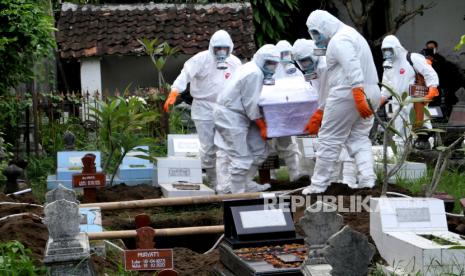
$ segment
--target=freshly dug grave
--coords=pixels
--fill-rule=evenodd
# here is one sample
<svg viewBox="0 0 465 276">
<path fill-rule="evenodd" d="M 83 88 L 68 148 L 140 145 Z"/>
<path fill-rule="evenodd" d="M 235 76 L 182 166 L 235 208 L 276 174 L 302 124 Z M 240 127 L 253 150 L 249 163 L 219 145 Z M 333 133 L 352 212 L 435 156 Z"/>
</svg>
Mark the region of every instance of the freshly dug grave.
<svg viewBox="0 0 465 276">
<path fill-rule="evenodd" d="M 128 186 L 124 184 L 120 184 L 109 187 L 105 187 L 98 190 L 97 195 L 97 202 L 106 202 L 119 201 L 136 200 L 145 199 L 160 198 L 162 194 L 160 188 L 150 185 L 146 185 Z"/>
<path fill-rule="evenodd" d="M 109 211 L 104 211 L 102 215 L 103 225 L 107 230 L 116 230 L 135 229 L 134 220 L 135 215 L 144 212 L 150 215 L 152 220 L 151 227 L 156 228 L 185 227 L 192 226 L 215 225 L 222 224 L 222 213 L 221 203 L 204 205 L 163 207 Z M 174 248 L 175 267 L 184 275 L 209 275 L 214 266 L 220 265 L 217 251 L 204 255 L 200 254 L 210 248 L 219 236 L 217 235 L 199 235 L 193 236 L 166 238 L 155 238 L 156 246 L 160 248 Z M 39 220 L 31 218 L 22 219 L 0 222 L 0 241 L 18 240 L 33 251 L 32 256 L 38 264 L 42 261 L 46 242 L 48 237 L 47 228 Z M 151 186 L 133 186 L 119 185 L 102 189 L 99 193 L 99 201 L 131 200 L 153 198 L 159 198 L 161 194 L 159 189 Z M 343 206 L 349 206 L 349 196 L 358 195 L 363 197 L 368 196 L 378 197 L 380 193 L 380 186 L 372 189 L 353 190 L 342 184 L 332 184 L 325 193 L 325 195 L 343 196 Z M 369 213 L 363 211 L 358 213 L 340 213 L 344 218 L 344 223 L 369 236 Z M 31 212 L 43 217 L 43 208 L 28 206 L 12 206 L 0 205 L 0 217 L 12 214 L 24 212 Z M 119 259 L 107 260 L 93 256 L 97 269 L 106 268 L 113 272 L 117 271 Z M 12 198 L 0 193 L 0 202 L 23 202 L 39 204 L 31 195 L 25 195 Z M 294 184 L 279 183 L 275 190 L 289 190 L 307 185 L 306 182 Z M 464 223 L 463 219 L 457 218 L 448 219 L 450 230 L 458 232 L 457 227 Z M 294 215 L 298 233 L 303 234 L 298 223 L 299 219 L 303 214 L 306 207 L 300 207 Z M 390 191 L 411 195 L 409 191 L 396 186 L 390 186 Z M 133 248 L 132 239 L 125 241 L 127 248 Z M 317 200 L 317 196 L 310 196 L 311 204 Z M 376 262 L 381 261 L 379 255 L 373 260 Z M 153 276 L 153 272 L 146 274 Z"/>
<path fill-rule="evenodd" d="M 30 216 L 25 216 L 23 217 L 13 217 L 4 221 L 0 221 L 0 242 L 4 242 L 13 240 L 17 240 L 31 250 L 31 257 L 37 265 L 40 265 L 42 261 L 46 243 L 48 238 L 48 231 L 45 225 L 38 218 Z M 27 205 L 14 205 L 2 204 L 0 207 L 0 217 L 4 217 L 10 215 L 22 213 L 31 213 L 43 218 L 43 208 Z M 37 204 L 42 204 L 36 200 L 31 194 L 27 194 L 16 196 L 8 196 L 0 193 L 0 202 L 17 202 Z"/>
</svg>

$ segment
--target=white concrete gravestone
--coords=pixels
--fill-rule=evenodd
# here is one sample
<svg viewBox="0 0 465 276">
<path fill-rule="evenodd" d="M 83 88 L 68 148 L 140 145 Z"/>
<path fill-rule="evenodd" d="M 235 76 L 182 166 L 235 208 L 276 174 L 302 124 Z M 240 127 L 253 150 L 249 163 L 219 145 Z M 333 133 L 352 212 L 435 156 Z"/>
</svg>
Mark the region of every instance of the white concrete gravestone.
<svg viewBox="0 0 465 276">
<path fill-rule="evenodd" d="M 465 240 L 459 235 L 448 231 L 448 227 L 444 208 L 444 204 L 442 200 L 431 198 L 370 198 L 370 233 L 382 257 L 390 265 L 385 269 L 390 273 L 399 275 L 419 273 L 423 275 L 459 274 L 463 272 L 463 265 L 465 261 Z"/>
<path fill-rule="evenodd" d="M 46 203 L 51 203 L 57 200 L 65 199 L 65 200 L 79 204 L 79 201 L 77 201 L 75 191 L 67 188 L 62 185 L 63 184 L 58 184 L 58 187 L 46 193 Z"/>
<path fill-rule="evenodd" d="M 44 222 L 49 230 L 49 238 L 46 247 L 44 262 L 49 268 L 49 274 L 53 276 L 64 275 L 95 275 L 89 259 L 90 255 L 89 242 L 87 235 L 79 232 L 80 215 L 79 214 L 78 204 L 64 199 L 59 199 L 46 205 L 44 209 L 45 217 Z"/>
</svg>

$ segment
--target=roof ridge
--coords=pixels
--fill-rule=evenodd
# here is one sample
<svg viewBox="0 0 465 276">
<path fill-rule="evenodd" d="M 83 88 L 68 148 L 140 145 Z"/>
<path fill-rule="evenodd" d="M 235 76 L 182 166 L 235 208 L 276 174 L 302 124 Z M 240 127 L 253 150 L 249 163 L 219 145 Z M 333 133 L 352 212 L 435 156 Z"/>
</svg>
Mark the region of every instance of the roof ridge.
<svg viewBox="0 0 465 276">
<path fill-rule="evenodd" d="M 77 11 L 78 9 L 84 11 L 106 11 L 125 10 L 129 11 L 134 10 L 156 9 L 161 10 L 172 8 L 183 9 L 187 7 L 192 7 L 197 10 L 211 8 L 215 7 L 220 8 L 243 9 L 251 6 L 250 2 L 246 1 L 242 2 L 219 3 L 197 4 L 189 4 L 157 3 L 149 2 L 151 3 L 124 4 L 103 4 L 99 5 L 91 4 L 86 4 L 82 5 L 66 2 L 62 3 L 61 11 Z"/>
</svg>

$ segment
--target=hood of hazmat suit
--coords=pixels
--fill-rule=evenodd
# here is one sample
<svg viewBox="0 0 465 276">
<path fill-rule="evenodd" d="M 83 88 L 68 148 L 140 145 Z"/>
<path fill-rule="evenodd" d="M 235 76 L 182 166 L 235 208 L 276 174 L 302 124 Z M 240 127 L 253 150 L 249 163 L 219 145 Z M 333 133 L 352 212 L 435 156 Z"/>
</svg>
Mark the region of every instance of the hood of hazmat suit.
<svg viewBox="0 0 465 276">
<path fill-rule="evenodd" d="M 302 71 L 304 71 L 304 75 L 314 88 L 318 91 L 319 99 L 318 101 L 319 105 L 319 109 L 324 110 L 325 102 L 328 94 L 328 90 L 325 86 L 327 73 L 326 58 L 325 56 L 315 56 L 313 50 L 317 48 L 313 40 L 299 39 L 295 41 L 292 51 L 293 56 Z M 306 68 L 302 68 L 304 64 L 297 62 L 299 61 L 308 59 L 309 57 L 312 61 L 314 63 L 310 66 L 306 66 Z"/>
<path fill-rule="evenodd" d="M 316 10 L 311 13 L 307 21 L 309 31 L 315 30 L 327 41 L 326 60 L 328 70 L 326 83 L 328 91 L 328 96 L 326 100 L 322 124 L 318 134 L 319 143 L 314 173 L 311 180 L 311 186 L 303 191 L 304 194 L 309 193 L 323 192 L 330 185 L 330 178 L 342 149 L 346 145 L 350 156 L 354 158 L 360 175 L 359 181 L 361 186 L 373 186 L 376 179 L 373 167 L 373 159 L 370 140 L 368 136 L 373 123 L 373 117 L 365 119 L 361 117 L 354 95 L 359 95 L 361 88 L 364 96 L 363 101 L 368 100 L 376 110 L 380 100 L 380 92 L 377 73 L 370 48 L 364 37 L 351 27 L 347 26 L 328 12 L 321 10 Z"/>
<path fill-rule="evenodd" d="M 227 170 L 231 175 L 230 179 L 231 183 L 231 192 L 236 193 L 244 192 L 251 189 L 249 182 L 248 172 L 263 162 L 268 155 L 266 142 L 260 136 L 260 132 L 254 121 L 262 117 L 259 110 L 258 103 L 263 84 L 264 77 L 267 70 L 273 74 L 274 72 L 273 68 L 266 66 L 270 64 L 276 66 L 279 61 L 279 53 L 274 45 L 264 45 L 255 54 L 252 60 L 239 68 L 237 73 L 225 89 L 219 96 L 217 105 L 214 111 L 215 127 L 216 131 L 214 141 L 216 146 L 223 151 L 229 160 L 229 169 Z"/>
<path fill-rule="evenodd" d="M 289 77 L 303 76 L 303 74 L 298 70 L 297 69 L 292 56 L 292 46 L 289 42 L 285 40 L 280 40 L 276 45 L 276 47 L 280 53 L 280 63 L 277 69 L 276 68 L 275 78 L 278 79 L 282 78 Z"/>
<path fill-rule="evenodd" d="M 235 74 L 235 70 L 242 62 L 230 52 L 224 62 L 228 67 L 223 70 L 217 69 L 217 61 L 214 54 L 213 48 L 217 46 L 226 46 L 233 50 L 233 44 L 231 38 L 227 32 L 223 30 L 216 31 L 210 40 L 209 49 L 201 52 L 195 55 L 186 61 L 180 74 L 172 84 L 172 88 L 181 93 L 186 90 L 188 84 L 190 83 L 190 92 L 194 100 L 191 113 L 193 120 L 213 120 L 212 110 L 213 110 L 212 104 L 216 102 L 218 94 L 224 90 L 226 83 L 230 81 Z"/>
<path fill-rule="evenodd" d="M 381 49 L 385 49 L 392 48 L 394 52 L 391 69 L 386 68 L 383 73 L 382 83 L 391 88 L 400 96 L 403 92 L 408 91 L 410 84 L 414 84 L 415 80 L 415 70 L 419 73 L 423 75 L 427 86 L 436 86 L 440 83 L 437 74 L 432 67 L 428 64 L 426 59 L 423 55 L 416 53 L 411 53 L 411 59 L 414 69 L 407 59 L 407 55 L 408 51 L 403 47 L 397 37 L 393 35 L 388 35 L 383 39 Z M 382 96 L 387 98 L 392 96 L 386 88 L 381 87 Z"/>
</svg>

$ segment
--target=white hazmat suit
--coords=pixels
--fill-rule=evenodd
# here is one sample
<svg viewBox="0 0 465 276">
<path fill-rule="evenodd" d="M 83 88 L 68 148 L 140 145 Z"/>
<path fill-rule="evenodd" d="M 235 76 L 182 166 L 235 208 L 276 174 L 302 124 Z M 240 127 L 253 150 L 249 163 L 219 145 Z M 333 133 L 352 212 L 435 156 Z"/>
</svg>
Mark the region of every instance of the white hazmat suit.
<svg viewBox="0 0 465 276">
<path fill-rule="evenodd" d="M 381 48 L 384 49 L 393 49 L 392 66 L 391 68 L 385 68 L 383 74 L 382 83 L 389 87 L 401 97 L 404 92 L 408 93 L 410 85 L 415 83 L 415 70 L 423 76 L 428 87 L 437 87 L 439 83 L 438 75 L 432 67 L 432 66 L 428 64 L 426 58 L 422 55 L 415 53 L 411 53 L 411 59 L 413 66 L 408 62 L 407 57 L 408 52 L 401 44 L 397 37 L 388 34 L 383 40 Z M 404 107 L 394 122 L 394 126 L 398 133 L 402 135 L 402 138 L 396 134 L 393 138 L 397 145 L 401 147 L 404 145 L 404 141 L 407 135 L 404 125 L 404 120 L 409 121 L 410 110 L 414 107 L 412 102 Z M 400 107 L 399 102 L 394 98 L 389 102 L 392 107 L 392 112 L 395 113 Z M 383 101 L 391 96 L 390 92 L 383 86 L 381 90 Z M 431 122 L 428 121 L 424 123 L 427 128 L 431 128 Z"/>
<path fill-rule="evenodd" d="M 342 147 L 346 145 L 350 156 L 354 159 L 359 172 L 359 187 L 373 187 L 375 183 L 374 163 L 369 133 L 373 123 L 372 110 L 368 107 L 367 99 L 376 109 L 380 100 L 380 90 L 378 86 L 377 72 L 369 46 L 365 39 L 354 29 L 346 25 L 326 11 L 317 10 L 311 13 L 307 21 L 307 26 L 317 45 L 321 43 L 321 39 L 326 40 L 327 46 L 326 52 L 328 97 L 325 104 L 324 114 L 319 132 L 319 140 L 315 167 L 310 186 L 303 190 L 304 194 L 324 192 L 330 184 L 330 178 L 334 170 L 335 165 L 340 155 Z M 320 39 L 315 39 L 314 32 L 320 33 Z"/>
<path fill-rule="evenodd" d="M 327 73 L 326 56 L 314 56 L 314 49 L 317 48 L 313 40 L 299 39 L 295 41 L 292 49 L 292 53 L 295 60 L 304 60 L 308 58 L 311 58 L 313 62 L 311 68 L 300 68 L 307 74 L 313 74 L 310 81 L 311 84 L 318 92 L 319 97 L 318 102 L 318 109 L 323 110 L 323 112 L 328 94 L 328 90 L 326 86 Z M 350 158 L 345 145 L 341 148 L 341 152 L 333 174 L 331 178 L 331 182 L 341 182 L 346 184 L 352 188 L 356 188 L 356 167 L 353 158 Z"/>
<path fill-rule="evenodd" d="M 267 61 L 279 62 L 279 54 L 274 45 L 264 45 L 255 54 L 251 61 L 241 66 L 231 81 L 218 98 L 217 105 L 214 111 L 215 126 L 216 130 L 215 139 L 215 144 L 228 159 L 229 167 L 228 171 L 221 171 L 228 175 L 221 177 L 229 181 L 225 186 L 223 184 L 219 193 L 225 193 L 229 192 L 236 193 L 259 191 L 269 188 L 269 184 L 263 185 L 259 185 L 251 180 L 257 172 L 259 165 L 268 157 L 268 150 L 267 145 L 260 135 L 260 131 L 255 122 L 262 119 L 258 106 L 258 102 L 265 76 L 264 71 L 264 67 Z"/>
<path fill-rule="evenodd" d="M 233 43 L 228 33 L 223 30 L 219 30 L 211 37 L 208 50 L 203 51 L 195 55 L 185 62 L 182 71 L 171 86 L 172 91 L 180 93 L 186 90 L 188 83 L 190 83 L 190 92 L 193 99 L 191 110 L 191 117 L 194 122 L 200 141 L 200 152 L 202 168 L 206 170 L 208 180 L 212 186 L 216 186 L 216 153 L 217 149 L 214 145 L 214 140 L 215 128 L 213 116 L 213 110 L 216 105 L 217 96 L 224 90 L 226 83 L 230 81 L 235 73 L 235 70 L 241 65 L 241 61 L 235 56 L 231 54 L 233 50 Z M 228 55 L 224 62 L 227 68 L 225 69 L 218 69 L 214 49 L 216 47 L 229 47 Z"/>
<path fill-rule="evenodd" d="M 290 181 L 297 181 L 302 175 L 300 172 L 300 152 L 297 144 L 294 138 L 290 136 L 286 137 L 281 137 L 268 140 L 268 144 L 270 147 L 270 155 L 276 154 L 283 159 L 287 167 Z M 293 63 L 291 56 L 292 52 L 292 45 L 287 41 L 283 40 L 276 43 L 276 48 L 280 53 L 281 61 L 276 69 L 275 78 L 278 79 L 292 77 L 299 77 L 303 78 L 302 72 L 298 70 Z"/>
</svg>

